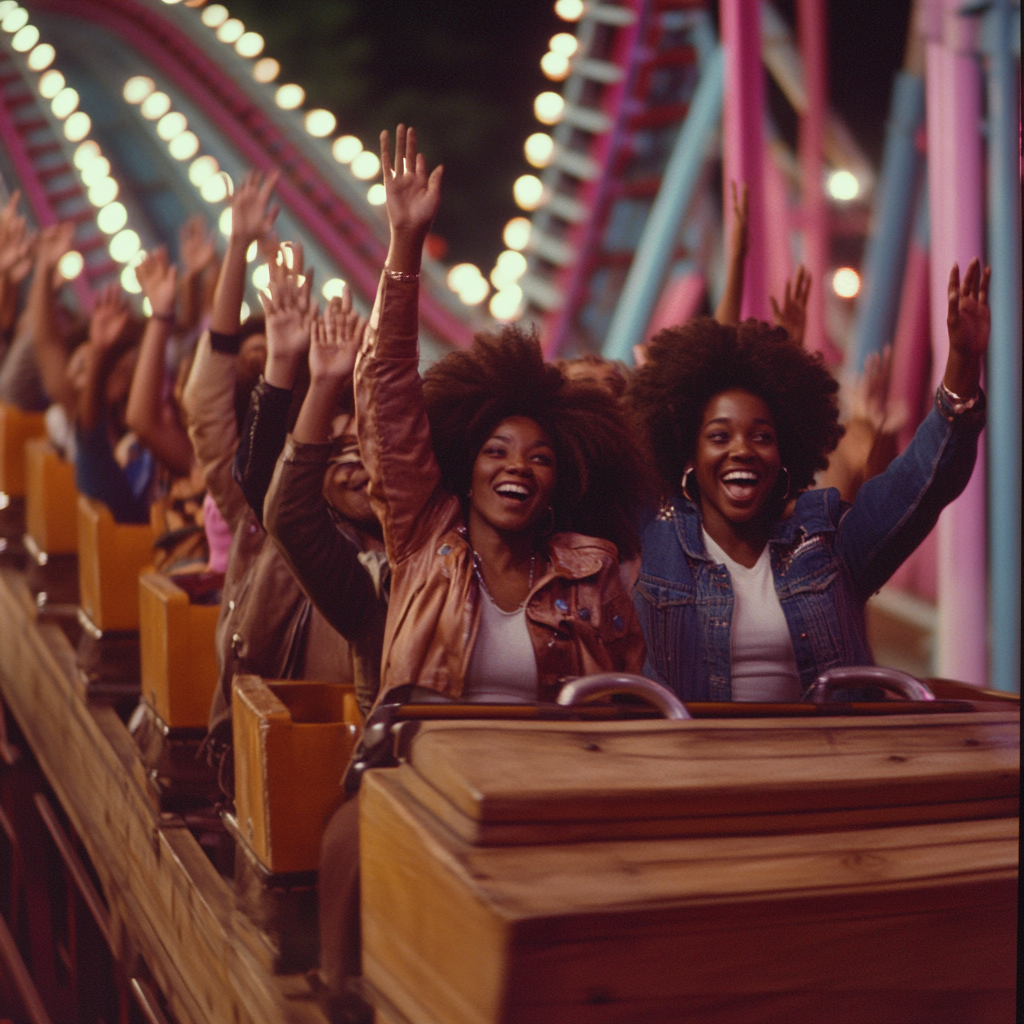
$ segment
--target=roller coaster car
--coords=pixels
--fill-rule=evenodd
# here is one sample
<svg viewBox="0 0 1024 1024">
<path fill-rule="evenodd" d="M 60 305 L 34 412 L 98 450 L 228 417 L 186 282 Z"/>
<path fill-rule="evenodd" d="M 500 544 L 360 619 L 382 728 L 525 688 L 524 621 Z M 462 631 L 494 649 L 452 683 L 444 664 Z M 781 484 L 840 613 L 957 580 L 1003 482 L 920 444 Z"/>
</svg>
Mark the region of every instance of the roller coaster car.
<svg viewBox="0 0 1024 1024">
<path fill-rule="evenodd" d="M 45 565 L 53 555 L 75 555 L 78 546 L 77 501 L 74 466 L 60 455 L 44 437 L 29 439 L 25 445 L 26 504 L 25 512 L 26 524 L 25 545 L 38 565 Z"/>
<path fill-rule="evenodd" d="M 0 402 L 0 494 L 9 498 L 23 498 L 26 490 L 25 443 L 32 438 L 44 436 L 46 431 L 44 413 L 28 412 Z"/>
<path fill-rule="evenodd" d="M 871 669 L 830 672 L 800 705 L 681 704 L 646 680 L 625 679 L 630 695 L 647 689 L 675 720 L 610 720 L 621 679 L 597 677 L 572 683 L 556 706 L 508 710 L 520 719 L 501 721 L 500 709 L 405 705 L 370 717 L 361 753 L 360 789 L 364 990 L 383 1021 L 448 1024 L 681 1021 L 959 1022 L 1012 1020 L 1015 996 L 1019 770 L 1019 700 L 940 680 L 933 689 L 900 673 Z M 394 752 L 393 767 L 367 770 L 383 761 L 379 743 Z"/>
</svg>

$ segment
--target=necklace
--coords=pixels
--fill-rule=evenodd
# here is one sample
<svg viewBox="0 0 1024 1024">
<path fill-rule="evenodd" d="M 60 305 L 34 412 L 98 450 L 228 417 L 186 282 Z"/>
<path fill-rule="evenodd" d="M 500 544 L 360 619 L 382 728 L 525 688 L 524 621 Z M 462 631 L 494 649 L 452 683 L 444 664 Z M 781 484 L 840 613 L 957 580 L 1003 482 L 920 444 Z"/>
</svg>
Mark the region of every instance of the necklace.
<svg viewBox="0 0 1024 1024">
<path fill-rule="evenodd" d="M 481 570 L 480 559 L 478 554 L 474 549 L 473 554 L 473 569 L 481 587 L 488 598 L 497 608 L 497 604 L 485 581 Z M 527 595 L 519 605 L 517 611 L 522 610 L 526 605 L 533 587 L 535 576 L 536 553 L 532 553 L 530 561 L 530 565 Z"/>
</svg>

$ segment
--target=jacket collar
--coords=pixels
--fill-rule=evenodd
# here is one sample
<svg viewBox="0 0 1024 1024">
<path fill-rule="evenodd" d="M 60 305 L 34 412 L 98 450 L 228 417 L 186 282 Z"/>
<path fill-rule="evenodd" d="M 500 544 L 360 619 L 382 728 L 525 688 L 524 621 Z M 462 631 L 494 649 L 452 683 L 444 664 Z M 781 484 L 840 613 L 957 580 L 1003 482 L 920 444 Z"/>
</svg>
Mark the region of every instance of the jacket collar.
<svg viewBox="0 0 1024 1024">
<path fill-rule="evenodd" d="M 617 553 L 614 545 L 609 541 L 573 533 L 561 532 L 552 535 L 548 540 L 548 555 L 553 568 L 536 583 L 535 588 L 548 579 L 559 575 L 575 581 L 597 574 L 602 568 L 606 558 L 617 562 Z M 447 535 L 441 544 L 463 545 L 467 552 L 471 551 L 466 527 L 461 525 Z"/>
<path fill-rule="evenodd" d="M 789 546 L 806 537 L 835 531 L 834 500 L 838 493 L 832 489 L 813 489 L 799 494 L 793 512 L 786 518 L 773 521 L 768 543 Z M 703 561 L 711 561 L 704 544 L 700 508 L 688 498 L 677 496 L 662 507 L 657 517 L 672 520 L 680 544 L 687 556 Z"/>
</svg>

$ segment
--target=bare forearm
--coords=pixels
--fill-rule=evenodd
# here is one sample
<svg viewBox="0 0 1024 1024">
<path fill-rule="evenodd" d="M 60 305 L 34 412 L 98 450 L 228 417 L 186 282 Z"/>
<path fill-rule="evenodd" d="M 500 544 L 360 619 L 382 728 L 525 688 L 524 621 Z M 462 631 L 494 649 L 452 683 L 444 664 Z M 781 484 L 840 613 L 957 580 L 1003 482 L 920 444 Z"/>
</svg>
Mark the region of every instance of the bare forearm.
<svg viewBox="0 0 1024 1024">
<path fill-rule="evenodd" d="M 163 320 L 151 318 L 147 323 L 143 336 L 138 361 L 133 375 L 126 413 L 127 424 L 146 442 L 145 436 L 157 428 L 166 366 L 165 349 L 171 326 Z"/>
<path fill-rule="evenodd" d="M 339 398 L 347 379 L 320 379 L 312 381 L 306 395 L 293 431 L 294 439 L 301 443 L 323 444 L 331 440 L 332 424 L 337 411 Z"/>
<path fill-rule="evenodd" d="M 235 334 L 240 326 L 240 313 L 245 291 L 245 276 L 247 268 L 246 255 L 247 245 L 242 241 L 234 237 L 230 237 L 215 291 L 213 309 L 211 320 L 211 330 L 223 334 Z"/>
<path fill-rule="evenodd" d="M 745 268 L 746 250 L 731 254 L 725 289 L 715 313 L 715 319 L 722 324 L 737 324 L 740 318 Z"/>
<path fill-rule="evenodd" d="M 54 269 L 37 266 L 30 285 L 23 323 L 31 331 L 38 365 L 44 388 L 51 401 L 67 405 L 71 399 L 71 393 L 66 376 L 68 354 L 62 340 L 54 328 L 52 309 L 54 294 L 53 281 Z"/>
<path fill-rule="evenodd" d="M 427 235 L 427 230 L 405 229 L 393 229 L 386 262 L 387 268 L 400 273 L 419 273 L 421 266 L 423 245 Z"/>
<path fill-rule="evenodd" d="M 109 352 L 97 352 L 92 346 L 86 357 L 86 366 L 85 381 L 78 402 L 78 423 L 81 430 L 88 432 L 94 430 L 102 421 L 104 414 L 103 394 L 114 363 L 114 356 Z"/>
</svg>

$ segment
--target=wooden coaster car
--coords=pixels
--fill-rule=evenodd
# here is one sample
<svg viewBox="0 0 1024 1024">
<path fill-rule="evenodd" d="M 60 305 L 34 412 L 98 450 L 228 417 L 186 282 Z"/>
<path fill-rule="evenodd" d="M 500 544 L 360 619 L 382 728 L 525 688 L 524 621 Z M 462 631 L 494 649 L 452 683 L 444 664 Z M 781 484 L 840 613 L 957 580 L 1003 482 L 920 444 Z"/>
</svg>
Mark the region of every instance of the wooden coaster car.
<svg viewBox="0 0 1024 1024">
<path fill-rule="evenodd" d="M 44 413 L 22 411 L 17 407 L 0 403 L 0 492 L 11 497 L 22 497 L 26 494 L 25 442 L 32 438 L 45 436 L 46 431 Z"/>
<path fill-rule="evenodd" d="M 241 675 L 234 678 L 232 700 L 236 814 L 240 833 L 265 870 L 276 874 L 317 870 L 321 837 L 328 818 L 342 798 L 341 780 L 357 739 L 360 718 L 353 686 L 301 681 L 267 681 L 255 676 Z"/>
<path fill-rule="evenodd" d="M 154 532 L 150 525 L 117 524 L 103 503 L 79 495 L 77 503 L 80 601 L 81 609 L 90 627 L 101 633 L 139 630 L 139 599 L 138 578 L 141 570 L 151 563 Z"/>
<path fill-rule="evenodd" d="M 78 546 L 77 497 L 74 466 L 59 455 L 46 438 L 32 438 L 25 443 L 26 493 L 26 546 L 38 564 L 45 565 L 51 556 L 75 554 Z"/>
<path fill-rule="evenodd" d="M 215 632 L 220 610 L 219 587 L 223 578 L 219 573 L 215 580 L 208 574 L 174 576 L 144 571 L 138 582 L 142 688 L 143 695 L 166 726 L 172 729 L 204 729 L 208 721 L 213 694 L 218 681 L 218 671 Z"/>
<path fill-rule="evenodd" d="M 402 766 L 366 772 L 360 793 L 363 974 L 368 992 L 385 1011 L 414 1024 L 541 1024 L 652 1021 L 745 1024 L 770 1020 L 903 1023 L 1012 1020 L 1016 967 L 1019 753 L 1019 710 L 867 717 L 595 723 L 422 722 L 402 742 Z"/>
</svg>

